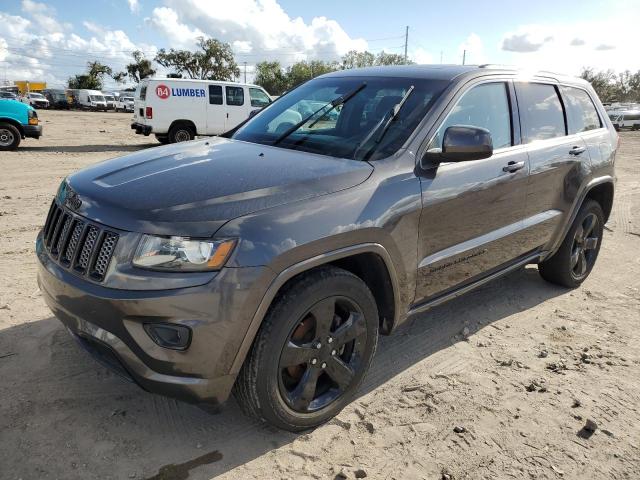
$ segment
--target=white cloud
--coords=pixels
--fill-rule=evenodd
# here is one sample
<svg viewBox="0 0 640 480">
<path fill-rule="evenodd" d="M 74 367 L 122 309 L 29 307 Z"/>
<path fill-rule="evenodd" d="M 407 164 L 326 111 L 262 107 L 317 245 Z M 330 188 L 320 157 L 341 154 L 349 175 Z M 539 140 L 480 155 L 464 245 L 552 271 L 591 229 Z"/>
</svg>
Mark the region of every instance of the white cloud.
<svg viewBox="0 0 640 480">
<path fill-rule="evenodd" d="M 564 22 L 560 24 L 525 25 L 505 34 L 497 46 L 499 50 L 496 55 L 501 63 L 507 63 L 531 69 L 542 69 L 575 75 L 579 74 L 583 67 L 592 67 L 598 70 L 612 69 L 619 71 L 629 69 L 633 71 L 640 69 L 640 58 L 637 54 L 634 38 L 637 27 L 633 18 L 624 12 L 607 18 L 586 22 Z"/>
<path fill-rule="evenodd" d="M 22 6 L 25 16 L 9 15 L 0 11 L 0 59 L 3 63 L 1 69 L 11 75 L 10 80 L 29 79 L 33 81 L 46 81 L 50 86 L 65 86 L 68 77 L 84 71 L 88 61 L 97 60 L 112 67 L 116 71 L 120 71 L 131 59 L 131 51 L 139 49 L 153 57 L 157 49 L 153 46 L 135 43 L 121 30 L 111 30 L 88 20 L 82 23 L 89 35 L 84 37 L 72 32 L 71 27 L 58 21 L 56 13 L 51 7 L 29 0 L 24 0 Z M 113 81 L 107 79 L 106 83 L 113 85 Z M 49 20 L 43 20 L 44 15 Z"/>
<path fill-rule="evenodd" d="M 478 65 L 486 63 L 486 56 L 485 56 L 483 43 L 480 37 L 476 33 L 471 33 L 463 43 L 458 47 L 458 54 L 461 60 L 464 54 L 465 60 L 465 64 L 470 65 Z"/>
<path fill-rule="evenodd" d="M 140 12 L 140 4 L 138 0 L 127 0 L 129 7 L 129 8 L 132 13 L 136 13 L 136 14 Z"/>
<path fill-rule="evenodd" d="M 435 63 L 434 59 L 432 54 L 421 47 L 419 47 L 411 52 L 409 58 L 413 61 L 418 64 L 431 64 Z"/>
<path fill-rule="evenodd" d="M 308 24 L 300 17 L 292 18 L 285 12 L 276 0 L 222 0 L 216 3 L 213 9 L 210 0 L 165 0 L 167 6 L 155 8 L 147 21 L 170 40 L 172 46 L 184 48 L 192 47 L 198 36 L 214 37 L 233 45 L 239 55 L 238 60 L 256 61 L 254 59 L 273 58 L 288 63 L 302 59 L 315 59 L 336 60 L 342 55 L 350 50 L 365 50 L 368 44 L 365 40 L 351 38 L 336 21 L 325 17 L 315 17 Z"/>
</svg>

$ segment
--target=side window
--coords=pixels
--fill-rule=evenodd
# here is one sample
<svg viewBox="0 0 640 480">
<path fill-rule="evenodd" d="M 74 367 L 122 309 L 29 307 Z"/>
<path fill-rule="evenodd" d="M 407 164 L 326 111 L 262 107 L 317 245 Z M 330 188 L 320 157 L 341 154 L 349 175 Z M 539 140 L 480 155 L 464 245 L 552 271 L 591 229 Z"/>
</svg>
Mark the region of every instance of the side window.
<svg viewBox="0 0 640 480">
<path fill-rule="evenodd" d="M 209 103 L 213 105 L 223 105 L 223 99 L 222 86 L 218 85 L 209 85 Z"/>
<path fill-rule="evenodd" d="M 143 85 L 140 90 L 140 100 L 145 101 L 146 97 L 147 85 Z"/>
<path fill-rule="evenodd" d="M 441 148 L 444 134 L 448 127 L 456 125 L 464 125 L 485 128 L 491 132 L 494 150 L 512 145 L 512 127 L 507 87 L 506 83 L 499 82 L 479 85 L 466 92 L 449 114 L 430 143 L 430 148 Z"/>
<path fill-rule="evenodd" d="M 600 128 L 602 125 L 596 109 L 589 95 L 583 90 L 577 88 L 561 86 L 561 90 L 567 111 L 568 121 L 568 128 L 569 134 L 572 134 Z"/>
<path fill-rule="evenodd" d="M 530 143 L 537 140 L 549 139 L 566 135 L 565 118 L 562 104 L 558 96 L 555 86 L 547 84 L 529 83 L 516 83 L 516 88 L 518 103 L 522 124 L 523 143 Z"/>
<path fill-rule="evenodd" d="M 242 87 L 226 86 L 226 101 L 227 105 L 232 106 L 242 106 L 244 103 L 244 90 Z"/>
<path fill-rule="evenodd" d="M 261 89 L 255 88 L 249 88 L 250 98 L 252 108 L 253 107 L 263 107 L 268 105 L 271 103 L 271 99 Z"/>
</svg>

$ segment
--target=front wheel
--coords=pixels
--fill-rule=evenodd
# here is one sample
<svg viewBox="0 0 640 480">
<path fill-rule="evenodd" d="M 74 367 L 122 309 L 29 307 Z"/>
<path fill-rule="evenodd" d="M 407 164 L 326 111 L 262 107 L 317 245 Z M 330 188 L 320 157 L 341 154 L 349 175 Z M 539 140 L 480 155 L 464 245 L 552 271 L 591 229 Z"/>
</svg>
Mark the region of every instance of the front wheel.
<svg viewBox="0 0 640 480">
<path fill-rule="evenodd" d="M 0 150 L 3 151 L 13 150 L 17 149 L 21 141 L 21 135 L 16 127 L 8 123 L 0 123 Z"/>
<path fill-rule="evenodd" d="M 571 288 L 576 288 L 587 278 L 595 263 L 601 246 L 603 236 L 604 216 L 601 206 L 596 201 L 588 199 L 584 202 L 558 251 L 551 257 L 539 264 L 539 272 L 544 279 L 552 283 Z"/>
<path fill-rule="evenodd" d="M 364 282 L 350 272 L 334 267 L 324 267 L 302 275 L 277 296 L 262 324 L 234 387 L 234 392 L 244 411 L 279 428 L 291 431 L 300 431 L 320 425 L 339 413 L 354 397 L 369 366 L 377 345 L 378 329 L 378 310 L 372 294 Z"/>
</svg>

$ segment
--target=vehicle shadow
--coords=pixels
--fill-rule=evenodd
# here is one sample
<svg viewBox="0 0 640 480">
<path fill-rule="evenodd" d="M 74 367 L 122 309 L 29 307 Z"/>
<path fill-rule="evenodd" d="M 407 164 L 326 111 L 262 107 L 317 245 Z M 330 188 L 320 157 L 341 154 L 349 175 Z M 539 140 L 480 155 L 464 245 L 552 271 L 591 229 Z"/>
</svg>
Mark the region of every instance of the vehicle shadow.
<svg viewBox="0 0 640 480">
<path fill-rule="evenodd" d="M 59 322 L 53 318 L 0 330 L 0 375 L 6 388 L 0 406 L 0 432 L 0 478 L 3 467 L 14 478 L 136 478 L 172 480 L 183 479 L 209 479 L 292 442 L 298 435 L 263 426 L 245 417 L 233 399 L 218 414 L 212 415 L 194 406 L 146 393 L 104 369 L 78 348 Z M 426 358 L 460 340 L 459 333 L 466 326 L 480 330 L 503 318 L 535 306 L 567 291 L 548 284 L 540 279 L 535 268 L 528 267 L 410 320 L 391 336 L 382 338 L 371 369 L 359 394 L 364 395 Z"/>
<path fill-rule="evenodd" d="M 120 145 L 107 144 L 85 145 L 66 145 L 52 146 L 21 146 L 18 151 L 37 152 L 49 152 L 72 153 L 88 153 L 111 152 L 132 152 L 153 147 L 162 146 L 158 143 L 148 143 L 150 144 Z"/>
</svg>

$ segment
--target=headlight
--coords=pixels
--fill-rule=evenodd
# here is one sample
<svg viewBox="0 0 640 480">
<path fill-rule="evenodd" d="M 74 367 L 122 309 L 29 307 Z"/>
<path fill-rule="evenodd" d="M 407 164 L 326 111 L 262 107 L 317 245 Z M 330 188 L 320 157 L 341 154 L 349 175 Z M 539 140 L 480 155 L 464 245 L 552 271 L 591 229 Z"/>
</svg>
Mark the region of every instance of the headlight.
<svg viewBox="0 0 640 480">
<path fill-rule="evenodd" d="M 208 271 L 221 269 L 229 257 L 236 243 L 236 239 L 210 240 L 196 240 L 180 237 L 160 237 L 148 235 L 143 235 L 133 260 L 133 264 L 138 267 L 156 270 L 185 271 Z"/>
</svg>

